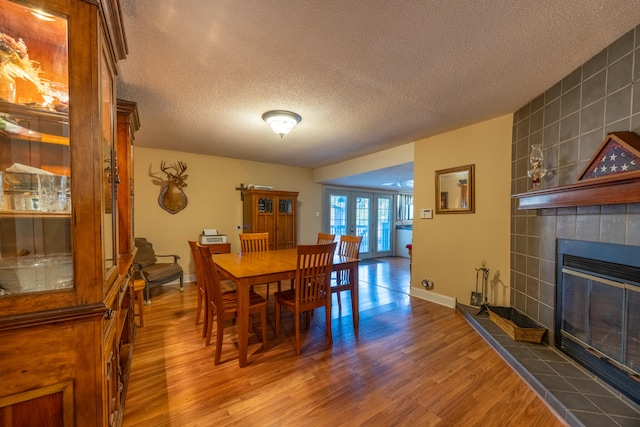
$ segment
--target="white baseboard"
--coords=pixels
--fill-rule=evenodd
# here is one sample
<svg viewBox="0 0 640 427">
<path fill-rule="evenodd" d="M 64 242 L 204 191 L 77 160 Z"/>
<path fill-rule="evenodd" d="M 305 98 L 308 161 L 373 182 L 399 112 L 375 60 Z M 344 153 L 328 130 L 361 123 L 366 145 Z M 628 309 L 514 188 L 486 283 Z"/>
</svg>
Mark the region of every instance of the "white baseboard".
<svg viewBox="0 0 640 427">
<path fill-rule="evenodd" d="M 410 291 L 410 295 L 418 298 L 451 308 L 456 308 L 456 297 L 450 297 L 435 293 L 433 291 L 429 291 L 412 287 L 411 287 Z"/>
</svg>

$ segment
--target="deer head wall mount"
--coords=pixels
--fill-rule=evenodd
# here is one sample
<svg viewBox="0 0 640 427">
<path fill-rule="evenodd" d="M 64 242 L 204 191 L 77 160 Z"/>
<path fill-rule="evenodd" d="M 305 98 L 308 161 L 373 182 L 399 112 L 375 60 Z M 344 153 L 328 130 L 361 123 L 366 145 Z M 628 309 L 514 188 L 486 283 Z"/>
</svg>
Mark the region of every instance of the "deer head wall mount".
<svg viewBox="0 0 640 427">
<path fill-rule="evenodd" d="M 169 213 L 174 214 L 180 211 L 186 207 L 188 203 L 188 199 L 183 190 L 187 185 L 184 181 L 189 177 L 183 173 L 187 170 L 187 165 L 179 160 L 177 164 L 172 164 L 167 166 L 165 161 L 161 161 L 161 170 L 166 176 L 166 181 L 156 175 L 152 174 L 150 175 L 159 180 L 155 182 L 162 186 L 158 200 L 159 205 Z"/>
</svg>

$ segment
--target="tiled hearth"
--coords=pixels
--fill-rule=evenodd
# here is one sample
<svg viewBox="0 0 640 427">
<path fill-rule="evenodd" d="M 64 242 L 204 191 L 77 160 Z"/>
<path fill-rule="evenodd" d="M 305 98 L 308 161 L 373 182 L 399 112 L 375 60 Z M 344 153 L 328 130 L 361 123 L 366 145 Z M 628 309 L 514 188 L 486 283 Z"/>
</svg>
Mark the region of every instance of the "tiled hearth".
<svg viewBox="0 0 640 427">
<path fill-rule="evenodd" d="M 571 426 L 602 427 L 624 426 L 623 427 L 640 426 L 640 407 L 619 394 L 553 347 L 542 344 L 534 344 L 514 341 L 490 320 L 486 313 L 478 314 L 479 308 L 458 304 L 457 309 L 479 333 L 524 380 Z"/>
</svg>

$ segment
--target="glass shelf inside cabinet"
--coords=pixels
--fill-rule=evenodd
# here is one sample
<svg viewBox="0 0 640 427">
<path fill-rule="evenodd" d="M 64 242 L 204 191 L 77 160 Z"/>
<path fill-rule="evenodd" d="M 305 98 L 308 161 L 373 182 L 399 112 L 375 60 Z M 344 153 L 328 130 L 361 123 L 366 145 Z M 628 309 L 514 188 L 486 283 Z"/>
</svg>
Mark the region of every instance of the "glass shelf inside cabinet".
<svg viewBox="0 0 640 427">
<path fill-rule="evenodd" d="M 68 27 L 66 18 L 50 11 L 30 8 L 22 3 L 6 0 L 0 0 L 0 252 L 0 296 L 59 290 L 73 288 L 71 206 L 72 201 L 69 128 Z"/>
</svg>

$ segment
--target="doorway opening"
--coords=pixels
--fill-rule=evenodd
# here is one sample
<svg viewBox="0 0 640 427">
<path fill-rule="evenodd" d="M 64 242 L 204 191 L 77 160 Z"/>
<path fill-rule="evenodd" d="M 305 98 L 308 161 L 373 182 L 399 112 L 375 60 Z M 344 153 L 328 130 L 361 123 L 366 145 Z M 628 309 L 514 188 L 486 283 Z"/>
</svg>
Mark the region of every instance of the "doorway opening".
<svg viewBox="0 0 640 427">
<path fill-rule="evenodd" d="M 360 259 L 394 256 L 395 232 L 395 214 L 394 193 L 386 193 L 372 192 L 365 190 L 353 190 L 325 187 L 324 192 L 324 220 L 323 231 L 336 235 L 336 241 L 342 235 L 351 235 L 362 236 L 362 242 L 360 248 Z"/>
</svg>

